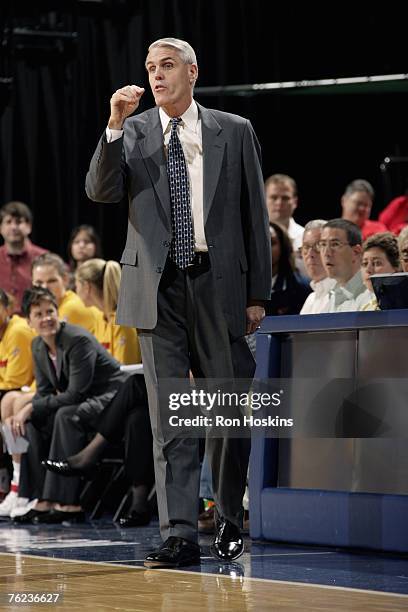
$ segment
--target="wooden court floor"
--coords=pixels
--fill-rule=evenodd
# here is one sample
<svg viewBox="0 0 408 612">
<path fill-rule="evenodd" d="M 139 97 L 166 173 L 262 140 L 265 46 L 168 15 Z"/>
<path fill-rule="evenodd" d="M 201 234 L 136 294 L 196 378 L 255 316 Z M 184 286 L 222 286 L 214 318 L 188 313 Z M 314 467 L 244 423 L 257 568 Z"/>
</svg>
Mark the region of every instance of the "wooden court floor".
<svg viewBox="0 0 408 612">
<path fill-rule="evenodd" d="M 381 612 L 408 611 L 408 596 L 364 590 L 289 582 L 191 572 L 162 570 L 148 570 L 138 567 L 97 562 L 82 562 L 27 555 L 19 553 L 0 553 L 0 610 L 61 610 L 102 612 L 110 610 L 126 611 L 161 612 L 223 611 L 227 612 L 280 610 L 302 611 Z M 9 603 L 11 594 L 24 593 L 26 599 L 32 594 L 58 594 L 57 603 Z"/>
</svg>

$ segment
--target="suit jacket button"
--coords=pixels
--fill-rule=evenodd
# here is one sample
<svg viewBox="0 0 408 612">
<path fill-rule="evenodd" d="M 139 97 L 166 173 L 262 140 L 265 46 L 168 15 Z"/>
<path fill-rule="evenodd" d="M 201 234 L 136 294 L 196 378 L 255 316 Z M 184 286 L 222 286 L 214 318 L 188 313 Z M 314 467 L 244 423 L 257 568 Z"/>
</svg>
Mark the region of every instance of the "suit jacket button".
<svg viewBox="0 0 408 612">
<path fill-rule="evenodd" d="M 164 241 L 163 244 L 164 247 L 170 247 L 170 242 L 168 241 Z"/>
<path fill-rule="evenodd" d="M 157 274 L 158 273 L 161 273 L 162 271 L 162 267 L 158 266 L 156 269 Z"/>
</svg>

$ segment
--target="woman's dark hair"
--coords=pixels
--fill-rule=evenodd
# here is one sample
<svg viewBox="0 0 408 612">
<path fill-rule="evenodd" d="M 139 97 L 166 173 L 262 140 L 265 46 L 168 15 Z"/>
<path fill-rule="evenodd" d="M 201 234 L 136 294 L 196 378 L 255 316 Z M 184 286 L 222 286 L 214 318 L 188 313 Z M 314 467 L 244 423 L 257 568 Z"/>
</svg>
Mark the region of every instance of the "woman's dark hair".
<svg viewBox="0 0 408 612">
<path fill-rule="evenodd" d="M 280 244 L 280 250 L 281 252 L 279 261 L 278 272 L 279 275 L 285 277 L 292 275 L 295 270 L 295 262 L 292 243 L 285 229 L 280 225 L 271 221 L 269 225 L 275 232 Z"/>
<path fill-rule="evenodd" d="M 87 224 L 83 224 L 74 228 L 71 233 L 69 240 L 67 249 L 69 266 L 71 270 L 75 270 L 77 266 L 77 261 L 73 259 L 71 252 L 72 248 L 72 244 L 79 233 L 82 231 L 86 232 L 90 240 L 95 246 L 95 252 L 92 258 L 102 258 L 102 249 L 100 237 L 93 226 Z"/>
<path fill-rule="evenodd" d="M 373 235 L 367 238 L 363 245 L 363 255 L 367 251 L 373 248 L 378 248 L 383 251 L 392 267 L 399 271 L 400 267 L 400 261 L 398 243 L 397 238 L 390 232 L 381 232 Z"/>
<path fill-rule="evenodd" d="M 22 300 L 22 312 L 25 317 L 29 319 L 30 311 L 32 306 L 38 306 L 43 300 L 50 302 L 58 310 L 57 303 L 55 297 L 52 292 L 45 288 L 39 287 L 33 287 L 30 289 L 25 290 Z"/>
</svg>

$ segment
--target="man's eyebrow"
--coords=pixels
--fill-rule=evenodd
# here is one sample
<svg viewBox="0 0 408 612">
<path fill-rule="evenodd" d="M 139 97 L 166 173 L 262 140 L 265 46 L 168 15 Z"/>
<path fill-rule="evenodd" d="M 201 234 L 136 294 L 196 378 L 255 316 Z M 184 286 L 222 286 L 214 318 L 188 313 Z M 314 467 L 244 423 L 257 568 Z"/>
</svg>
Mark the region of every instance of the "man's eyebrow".
<svg viewBox="0 0 408 612">
<path fill-rule="evenodd" d="M 163 62 L 171 60 L 171 61 L 175 61 L 176 60 L 172 57 L 170 56 L 168 57 L 162 58 L 159 62 L 147 61 L 145 65 L 147 66 L 150 65 L 157 63 L 163 63 Z"/>
</svg>

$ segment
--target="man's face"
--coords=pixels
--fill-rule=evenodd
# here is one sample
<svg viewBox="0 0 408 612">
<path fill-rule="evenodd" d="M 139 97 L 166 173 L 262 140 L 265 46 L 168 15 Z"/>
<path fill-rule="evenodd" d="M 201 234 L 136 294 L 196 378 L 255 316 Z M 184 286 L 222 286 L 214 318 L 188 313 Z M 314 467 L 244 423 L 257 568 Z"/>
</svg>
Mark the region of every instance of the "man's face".
<svg viewBox="0 0 408 612">
<path fill-rule="evenodd" d="M 328 276 L 334 279 L 341 284 L 346 284 L 356 273 L 355 269 L 361 258 L 361 245 L 349 246 L 347 235 L 345 230 L 337 228 L 323 228 L 320 241 L 321 249 L 321 256 L 323 264 Z"/>
<path fill-rule="evenodd" d="M 195 81 L 198 71 L 196 64 L 184 64 L 180 58 L 177 50 L 171 47 L 155 47 L 149 53 L 146 59 L 146 68 L 148 72 L 150 86 L 157 106 L 171 109 L 174 106 L 184 106 L 188 107 L 192 97 L 192 86 Z"/>
<path fill-rule="evenodd" d="M 31 224 L 22 217 L 16 217 L 6 214 L 3 219 L 0 226 L 0 232 L 4 240 L 5 244 L 15 245 L 22 244 L 26 238 L 31 234 Z"/>
<path fill-rule="evenodd" d="M 321 228 L 314 228 L 304 232 L 302 246 L 302 255 L 306 271 L 308 275 L 312 280 L 317 281 L 321 280 L 327 276 L 325 269 L 323 265 L 321 255 L 317 248 L 318 243 L 321 237 Z"/>
<path fill-rule="evenodd" d="M 31 328 L 40 336 L 45 340 L 48 340 L 58 332 L 60 327 L 60 323 L 58 319 L 58 312 L 54 305 L 48 300 L 43 299 L 38 305 L 31 306 L 28 322 Z"/>
<path fill-rule="evenodd" d="M 297 206 L 297 198 L 294 193 L 292 186 L 286 182 L 268 183 L 266 190 L 266 200 L 269 218 L 269 222 L 274 222 L 287 224 Z"/>
<path fill-rule="evenodd" d="M 372 200 L 369 194 L 364 191 L 357 191 L 349 195 L 343 195 L 341 202 L 342 208 L 342 218 L 351 221 L 361 227 L 365 224 L 364 223 L 370 216 L 372 204 Z"/>
<path fill-rule="evenodd" d="M 51 265 L 42 265 L 34 267 L 32 274 L 32 285 L 45 288 L 52 292 L 58 304 L 59 305 L 66 292 L 65 283 L 65 278 L 59 274 L 55 267 Z"/>
</svg>

